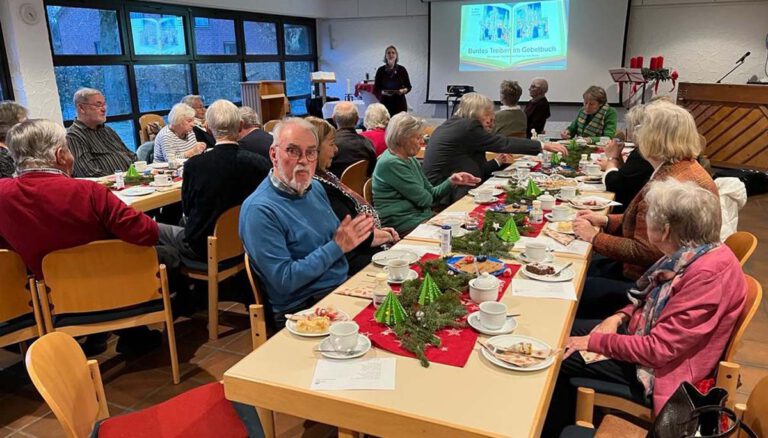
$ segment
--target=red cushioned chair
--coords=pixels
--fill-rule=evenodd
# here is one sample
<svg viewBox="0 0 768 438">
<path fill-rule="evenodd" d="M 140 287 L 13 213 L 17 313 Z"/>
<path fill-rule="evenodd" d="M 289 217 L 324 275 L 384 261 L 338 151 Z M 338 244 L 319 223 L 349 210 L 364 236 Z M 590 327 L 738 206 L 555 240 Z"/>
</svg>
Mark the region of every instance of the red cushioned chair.
<svg viewBox="0 0 768 438">
<path fill-rule="evenodd" d="M 97 360 L 88 360 L 77 342 L 69 335 L 58 331 L 43 336 L 31 345 L 26 355 L 26 364 L 31 380 L 53 412 L 68 436 L 75 438 L 89 437 L 93 433 L 99 437 L 154 437 L 248 437 L 248 431 L 232 404 L 224 396 L 223 385 L 217 382 L 201 386 L 147 409 L 110 418 Z"/>
</svg>

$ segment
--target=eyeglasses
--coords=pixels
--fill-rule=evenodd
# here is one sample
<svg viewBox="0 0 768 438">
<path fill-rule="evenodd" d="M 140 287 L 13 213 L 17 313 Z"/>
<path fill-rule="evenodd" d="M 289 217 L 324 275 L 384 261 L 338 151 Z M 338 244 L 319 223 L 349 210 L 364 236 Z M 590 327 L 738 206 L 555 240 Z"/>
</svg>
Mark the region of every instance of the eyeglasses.
<svg viewBox="0 0 768 438">
<path fill-rule="evenodd" d="M 286 147 L 285 150 L 291 158 L 298 160 L 302 158 L 302 156 L 306 157 L 307 161 L 312 162 L 316 161 L 318 157 L 318 149 L 315 148 L 306 150 L 305 152 L 302 152 L 301 149 L 294 147 Z"/>
<path fill-rule="evenodd" d="M 92 106 L 93 107 L 98 109 L 102 109 L 107 107 L 106 101 L 102 103 L 84 103 L 84 105 Z"/>
</svg>

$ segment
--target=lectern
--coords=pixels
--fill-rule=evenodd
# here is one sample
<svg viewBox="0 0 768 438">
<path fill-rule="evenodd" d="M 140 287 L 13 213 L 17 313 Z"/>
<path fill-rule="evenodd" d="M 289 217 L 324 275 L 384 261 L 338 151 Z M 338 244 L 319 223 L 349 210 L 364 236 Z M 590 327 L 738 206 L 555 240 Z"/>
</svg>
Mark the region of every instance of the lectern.
<svg viewBox="0 0 768 438">
<path fill-rule="evenodd" d="M 677 103 L 689 110 L 695 119 L 698 130 L 707 140 L 706 154 L 713 165 L 724 167 L 768 170 L 768 86 L 758 85 L 680 83 L 677 96 Z"/>
<path fill-rule="evenodd" d="M 242 104 L 255 109 L 259 115 L 263 124 L 271 120 L 280 120 L 286 116 L 286 109 L 285 81 L 261 81 L 241 82 Z"/>
</svg>

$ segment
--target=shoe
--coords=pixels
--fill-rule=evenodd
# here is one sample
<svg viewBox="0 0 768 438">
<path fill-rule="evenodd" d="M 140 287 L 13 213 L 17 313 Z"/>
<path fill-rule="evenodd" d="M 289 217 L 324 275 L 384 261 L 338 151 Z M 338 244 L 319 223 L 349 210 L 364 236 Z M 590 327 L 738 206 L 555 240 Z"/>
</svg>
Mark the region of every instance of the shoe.
<svg viewBox="0 0 768 438">
<path fill-rule="evenodd" d="M 162 345 L 162 340 L 163 336 L 162 332 L 155 330 L 150 330 L 146 327 L 139 327 L 130 329 L 122 330 L 118 333 L 119 337 L 116 347 L 116 352 L 123 354 L 131 354 L 142 353 L 158 347 Z"/>
<path fill-rule="evenodd" d="M 81 343 L 81 347 L 86 356 L 89 357 L 95 356 L 105 352 L 107 349 L 107 341 L 109 337 L 110 333 L 102 333 L 92 334 L 87 336 L 85 342 Z"/>
</svg>

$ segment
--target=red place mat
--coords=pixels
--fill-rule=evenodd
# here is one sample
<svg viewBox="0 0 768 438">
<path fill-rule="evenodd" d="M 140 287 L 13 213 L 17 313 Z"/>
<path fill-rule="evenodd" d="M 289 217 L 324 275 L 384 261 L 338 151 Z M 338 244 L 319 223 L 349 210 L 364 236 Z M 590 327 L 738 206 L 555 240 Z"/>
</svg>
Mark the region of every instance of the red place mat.
<svg viewBox="0 0 768 438">
<path fill-rule="evenodd" d="M 460 367 L 464 366 L 472 352 L 478 336 L 475 331 L 468 326 L 463 328 L 447 328 L 439 331 L 434 334 L 441 339 L 442 343 L 440 347 L 429 346 L 425 349 L 425 354 L 429 361 Z M 375 307 L 371 304 L 359 313 L 353 320 L 359 324 L 361 333 L 369 337 L 373 344 L 377 347 L 402 356 L 415 357 L 415 355 L 401 347 L 397 337 L 388 326 L 379 323 L 374 319 Z M 500 300 L 520 266 L 515 264 L 508 264 L 512 275 L 499 277 L 502 282 L 499 295 Z M 477 311 L 479 307 L 470 300 L 468 291 L 463 293 L 461 297 L 462 303 L 466 306 L 469 313 Z M 422 262 L 440 257 L 434 254 L 426 254 L 419 260 Z M 421 271 L 417 265 L 412 268 L 417 271 L 421 278 Z M 399 286 L 391 288 L 399 292 Z"/>
<path fill-rule="evenodd" d="M 478 223 L 478 229 L 482 229 L 485 213 L 493 204 L 487 204 L 485 205 L 479 205 L 472 210 L 469 214 L 472 217 L 476 218 Z M 531 232 L 525 232 L 521 233 L 522 236 L 535 238 L 539 235 L 548 221 L 544 217 L 541 224 L 530 224 L 527 216 L 524 223 L 531 228 Z M 499 196 L 499 201 L 495 204 L 504 203 L 505 195 L 506 194 Z"/>
</svg>

